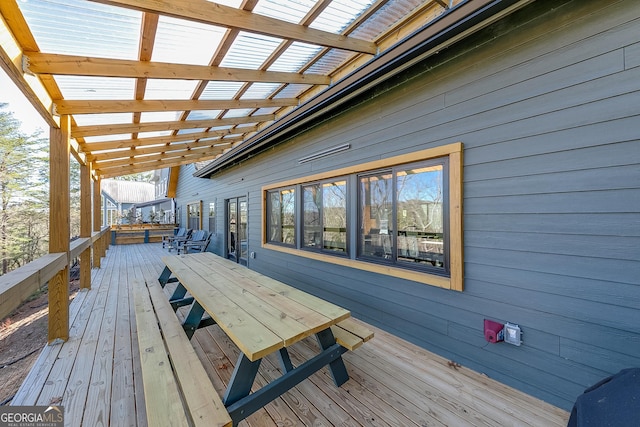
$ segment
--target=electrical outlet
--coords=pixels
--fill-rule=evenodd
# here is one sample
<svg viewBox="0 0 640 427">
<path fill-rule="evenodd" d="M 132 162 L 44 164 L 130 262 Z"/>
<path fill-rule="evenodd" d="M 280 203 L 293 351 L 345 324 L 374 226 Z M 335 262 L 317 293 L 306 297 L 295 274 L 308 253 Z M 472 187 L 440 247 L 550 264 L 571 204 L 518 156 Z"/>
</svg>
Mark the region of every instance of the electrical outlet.
<svg viewBox="0 0 640 427">
<path fill-rule="evenodd" d="M 505 342 L 513 345 L 520 346 L 522 341 L 521 336 L 522 333 L 520 328 L 518 325 L 507 322 L 504 327 L 504 340 Z"/>
</svg>

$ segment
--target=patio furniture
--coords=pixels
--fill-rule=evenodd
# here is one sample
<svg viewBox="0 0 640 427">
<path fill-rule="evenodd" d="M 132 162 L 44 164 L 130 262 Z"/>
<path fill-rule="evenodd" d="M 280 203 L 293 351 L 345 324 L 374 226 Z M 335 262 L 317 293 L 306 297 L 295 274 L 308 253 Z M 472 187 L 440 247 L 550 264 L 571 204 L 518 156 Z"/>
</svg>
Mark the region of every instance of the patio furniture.
<svg viewBox="0 0 640 427">
<path fill-rule="evenodd" d="M 190 240 L 187 240 L 177 247 L 177 253 L 180 254 L 182 248 L 184 254 L 192 252 L 204 252 L 206 249 L 209 243 L 211 235 L 210 233 L 204 230 L 199 230 L 193 233 Z"/>
<path fill-rule="evenodd" d="M 339 387 L 347 381 L 349 377 L 341 355 L 373 337 L 373 333 L 350 319 L 350 312 L 331 303 L 246 268 L 209 252 L 162 258 L 166 266 L 158 280 L 162 286 L 167 283 L 175 276 L 179 282 L 169 301 L 175 309 L 180 306 L 191 305 L 182 327 L 190 339 L 199 327 L 217 324 L 238 347 L 241 352 L 224 396 L 223 401 L 235 425 L 239 422 L 284 393 L 323 367 L 328 366 L 335 385 Z M 251 394 L 251 390 L 262 358 L 273 353 L 277 353 L 284 374 Z M 292 364 L 287 348 L 310 335 L 315 335 L 320 347 L 320 353 L 296 367 Z M 202 318 L 206 311 L 211 317 Z"/>
<path fill-rule="evenodd" d="M 162 247 L 165 248 L 167 244 L 170 249 L 172 247 L 171 246 L 174 241 L 174 240 L 179 239 L 186 238 L 190 232 L 190 231 L 185 228 L 181 227 L 182 228 L 178 228 L 177 232 L 174 234 L 163 235 L 162 238 Z"/>
<path fill-rule="evenodd" d="M 185 335 L 179 322 L 159 285 L 152 283 L 148 285 L 139 279 L 132 283 L 134 294 L 136 319 L 147 419 L 150 426 L 168 425 L 175 426 L 231 426 L 231 419 L 210 380 L 194 349 Z"/>
</svg>

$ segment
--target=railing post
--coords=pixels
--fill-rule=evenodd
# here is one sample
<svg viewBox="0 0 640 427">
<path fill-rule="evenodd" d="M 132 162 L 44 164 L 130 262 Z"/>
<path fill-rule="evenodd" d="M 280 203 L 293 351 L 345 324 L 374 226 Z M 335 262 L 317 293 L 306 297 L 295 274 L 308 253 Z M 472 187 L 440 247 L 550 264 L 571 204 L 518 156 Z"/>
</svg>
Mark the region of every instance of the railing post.
<svg viewBox="0 0 640 427">
<path fill-rule="evenodd" d="M 102 212 L 101 203 L 102 199 L 101 192 L 101 182 L 99 178 L 94 181 L 93 190 L 93 232 L 100 232 L 102 223 Z M 99 249 L 101 242 L 99 238 L 94 242 L 93 249 L 93 267 L 100 268 L 101 249 Z"/>
<path fill-rule="evenodd" d="M 50 229 L 49 252 L 54 253 L 58 252 L 67 253 L 67 265 L 49 281 L 48 290 L 49 307 L 48 320 L 48 342 L 51 343 L 57 340 L 67 340 L 69 336 L 69 272 L 68 259 L 70 248 L 70 129 L 70 116 L 64 115 L 60 116 L 61 129 L 50 128 Z"/>
<path fill-rule="evenodd" d="M 86 238 L 90 238 L 92 229 L 91 176 L 91 169 L 90 165 L 80 165 L 80 185 L 81 189 L 80 208 L 80 237 Z M 80 289 L 91 289 L 91 246 L 90 246 L 82 252 L 80 256 Z"/>
</svg>

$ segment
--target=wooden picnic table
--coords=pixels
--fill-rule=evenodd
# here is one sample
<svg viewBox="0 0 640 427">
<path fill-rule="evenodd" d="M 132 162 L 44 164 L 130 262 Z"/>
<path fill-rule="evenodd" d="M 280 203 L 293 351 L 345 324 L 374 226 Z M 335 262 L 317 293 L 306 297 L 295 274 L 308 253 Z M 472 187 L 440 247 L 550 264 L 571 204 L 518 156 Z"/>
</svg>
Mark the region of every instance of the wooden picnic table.
<svg viewBox="0 0 640 427">
<path fill-rule="evenodd" d="M 166 266 L 158 281 L 163 285 L 174 280 L 179 282 L 170 300 L 175 309 L 181 306 L 191 305 L 183 326 L 189 337 L 200 327 L 217 324 L 239 348 L 241 352 L 225 394 L 223 401 L 235 424 L 285 392 L 324 366 L 328 366 L 337 387 L 342 385 L 349 377 L 341 357 L 349 349 L 337 343 L 332 330 L 340 322 L 350 317 L 349 311 L 334 304 L 239 265 L 209 252 L 184 255 L 162 257 Z M 250 393 L 262 358 L 274 352 L 278 354 L 283 371 L 283 375 L 255 392 Z M 286 348 L 315 333 L 321 349 L 319 354 L 296 367 L 292 363 Z"/>
</svg>

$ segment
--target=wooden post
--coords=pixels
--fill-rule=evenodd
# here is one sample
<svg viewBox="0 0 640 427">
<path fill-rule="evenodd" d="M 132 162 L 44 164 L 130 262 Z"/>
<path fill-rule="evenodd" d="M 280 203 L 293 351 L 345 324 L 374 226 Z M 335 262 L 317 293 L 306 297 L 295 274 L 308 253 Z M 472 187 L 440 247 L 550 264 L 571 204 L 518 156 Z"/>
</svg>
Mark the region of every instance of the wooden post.
<svg viewBox="0 0 640 427">
<path fill-rule="evenodd" d="M 99 178 L 94 181 L 93 190 L 93 231 L 98 233 L 101 229 L 102 221 L 101 194 L 101 182 Z M 101 252 L 100 247 L 101 241 L 99 240 L 95 240 L 93 248 L 93 266 L 100 269 L 100 264 Z"/>
<path fill-rule="evenodd" d="M 81 192 L 80 205 L 80 238 L 90 238 L 92 230 L 92 214 L 91 191 L 91 169 L 90 165 L 80 165 L 80 188 Z M 90 246 L 82 252 L 80 256 L 80 289 L 91 289 L 91 248 Z"/>
<path fill-rule="evenodd" d="M 70 249 L 70 129 L 70 116 L 64 115 L 60 117 L 61 129 L 51 127 L 50 134 L 50 211 L 49 220 L 50 224 L 49 253 L 67 253 L 67 260 Z M 48 317 L 48 342 L 51 343 L 56 340 L 67 340 L 69 336 L 69 269 L 67 261 L 67 266 L 56 274 L 49 282 L 48 289 L 49 310 Z"/>
</svg>

